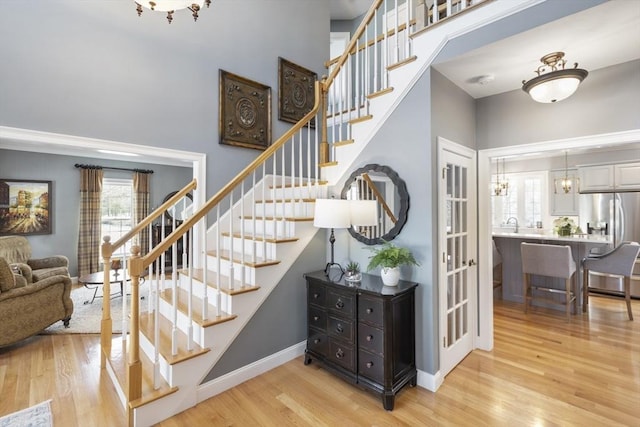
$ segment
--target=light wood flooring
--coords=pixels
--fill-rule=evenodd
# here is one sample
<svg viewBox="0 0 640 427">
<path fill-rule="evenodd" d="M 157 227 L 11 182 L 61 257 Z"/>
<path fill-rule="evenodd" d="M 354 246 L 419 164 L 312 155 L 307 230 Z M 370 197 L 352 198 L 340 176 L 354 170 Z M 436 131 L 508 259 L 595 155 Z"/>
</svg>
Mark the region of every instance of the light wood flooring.
<svg viewBox="0 0 640 427">
<path fill-rule="evenodd" d="M 448 376 L 436 394 L 419 387 L 404 389 L 397 398 L 394 412 L 383 411 L 380 399 L 333 376 L 315 364 L 304 366 L 300 357 L 160 423 L 161 427 L 190 426 L 536 426 L 640 426 L 640 301 L 632 301 L 636 321 L 627 321 L 624 301 L 592 297 L 589 316 L 572 316 L 571 322 L 565 322 L 563 313 L 536 309 L 525 316 L 520 304 L 497 302 L 495 309 L 495 346 L 492 352 L 473 351 Z M 10 413 L 51 398 L 55 427 L 125 426 L 125 417 L 111 384 L 99 367 L 99 337 L 95 335 L 61 335 L 55 336 L 37 336 L 9 348 L 0 349 L 0 416 Z"/>
</svg>

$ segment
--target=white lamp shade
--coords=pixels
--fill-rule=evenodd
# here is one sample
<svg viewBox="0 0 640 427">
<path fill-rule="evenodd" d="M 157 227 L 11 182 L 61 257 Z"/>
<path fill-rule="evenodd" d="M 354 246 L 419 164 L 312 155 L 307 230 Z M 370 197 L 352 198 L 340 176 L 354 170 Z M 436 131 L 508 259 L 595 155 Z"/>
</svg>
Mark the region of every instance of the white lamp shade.
<svg viewBox="0 0 640 427">
<path fill-rule="evenodd" d="M 162 12 L 175 11 L 185 9 L 192 6 L 193 4 L 197 4 L 201 9 L 205 0 L 143 0 L 137 0 L 136 2 L 146 8 Z M 155 4 L 153 6 L 149 3 L 153 2 Z"/>
<path fill-rule="evenodd" d="M 351 225 L 360 226 L 373 226 L 378 225 L 377 204 L 377 200 L 350 200 L 350 209 Z"/>
<path fill-rule="evenodd" d="M 350 204 L 349 200 L 341 199 L 316 199 L 315 203 L 314 226 L 320 228 L 346 228 L 350 227 Z"/>
<path fill-rule="evenodd" d="M 573 94 L 577 89 L 581 81 L 580 79 L 571 77 L 563 77 L 561 78 L 553 79 L 539 84 L 531 88 L 529 92 L 530 96 L 537 102 L 546 103 L 558 102 L 567 98 Z"/>
</svg>

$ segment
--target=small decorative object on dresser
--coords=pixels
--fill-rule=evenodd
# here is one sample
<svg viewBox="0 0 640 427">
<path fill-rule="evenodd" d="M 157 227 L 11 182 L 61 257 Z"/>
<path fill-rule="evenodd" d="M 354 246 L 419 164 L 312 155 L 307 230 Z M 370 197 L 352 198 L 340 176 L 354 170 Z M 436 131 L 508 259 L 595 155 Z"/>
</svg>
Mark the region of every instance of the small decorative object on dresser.
<svg viewBox="0 0 640 427">
<path fill-rule="evenodd" d="M 398 247 L 389 242 L 385 242 L 380 248 L 370 248 L 374 253 L 371 257 L 367 270 L 370 271 L 381 266 L 381 276 L 383 283 L 387 286 L 397 286 L 400 275 L 399 267 L 403 265 L 419 265 L 410 251 L 406 248 Z"/>
<path fill-rule="evenodd" d="M 417 283 L 402 281 L 394 288 L 385 287 L 378 276 L 363 274 L 358 287 L 351 286 L 343 277 L 338 281 L 333 281 L 325 275 L 324 270 L 305 274 L 307 286 L 308 335 L 304 361 L 305 365 L 316 359 L 328 370 L 347 381 L 381 396 L 384 409 L 393 411 L 396 394 L 406 385 L 415 386 L 417 382 L 417 372 L 415 362 L 415 290 Z"/>
<path fill-rule="evenodd" d="M 361 280 L 362 276 L 360 269 L 359 263 L 355 262 L 349 262 L 346 267 L 346 269 L 345 278 L 347 282 L 358 282 Z"/>
</svg>

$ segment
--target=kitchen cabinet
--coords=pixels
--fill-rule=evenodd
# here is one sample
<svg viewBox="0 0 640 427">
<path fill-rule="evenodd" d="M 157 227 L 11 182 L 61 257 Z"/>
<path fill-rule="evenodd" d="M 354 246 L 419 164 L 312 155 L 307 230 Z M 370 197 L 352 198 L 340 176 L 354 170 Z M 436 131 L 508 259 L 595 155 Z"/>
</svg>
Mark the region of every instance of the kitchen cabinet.
<svg viewBox="0 0 640 427">
<path fill-rule="evenodd" d="M 305 274 L 307 289 L 307 327 L 308 335 L 304 361 L 305 366 L 314 360 L 320 362 L 324 368 L 347 381 L 381 396 L 384 409 L 393 410 L 396 394 L 406 385 L 415 386 L 417 382 L 417 371 L 415 363 L 415 290 L 417 283 L 402 281 L 395 287 L 384 286 L 379 276 L 364 274 L 360 283 L 350 284 L 340 275 L 334 279 L 327 277 L 323 271 Z"/>
<path fill-rule="evenodd" d="M 614 165 L 598 165 L 596 166 L 587 166 L 578 168 L 579 180 L 579 191 L 582 193 L 593 192 L 614 191 Z"/>
<path fill-rule="evenodd" d="M 622 191 L 640 191 L 640 162 L 634 163 L 627 163 L 611 165 L 585 166 L 578 169 L 578 173 L 580 181 L 579 186 L 579 192 L 584 193 Z"/>
<path fill-rule="evenodd" d="M 640 162 L 636 163 L 620 164 L 614 166 L 614 177 L 615 189 L 618 191 L 627 191 L 631 190 L 636 191 L 640 190 Z"/>
<path fill-rule="evenodd" d="M 579 209 L 578 188 L 579 184 L 576 169 L 570 169 L 566 172 L 566 176 L 572 181 L 571 190 L 566 194 L 561 186 L 562 181 L 565 177 L 565 170 L 553 171 L 550 172 L 550 179 L 549 198 L 550 214 L 553 216 L 575 216 L 579 215 Z"/>
</svg>

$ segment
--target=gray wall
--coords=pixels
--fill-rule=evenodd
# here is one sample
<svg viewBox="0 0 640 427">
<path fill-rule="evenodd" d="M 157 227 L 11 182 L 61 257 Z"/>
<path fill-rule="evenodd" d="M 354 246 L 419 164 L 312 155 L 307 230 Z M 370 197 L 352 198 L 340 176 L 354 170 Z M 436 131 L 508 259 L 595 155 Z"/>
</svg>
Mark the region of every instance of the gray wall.
<svg viewBox="0 0 640 427">
<path fill-rule="evenodd" d="M 431 67 L 432 91 L 432 113 L 431 117 L 433 144 L 437 142 L 436 138 L 439 136 L 473 149 L 476 149 L 476 104 L 474 99 L 436 70 Z"/>
<path fill-rule="evenodd" d="M 53 201 L 52 212 L 52 234 L 26 236 L 32 247 L 34 258 L 60 254 L 68 257 L 70 262 L 70 272 L 72 276 L 77 276 L 77 257 L 80 171 L 73 166 L 77 163 L 99 165 L 105 167 L 148 169 L 152 170 L 150 203 L 152 208 L 159 206 L 167 193 L 180 189 L 192 180 L 192 168 L 95 159 L 88 158 L 7 150 L 0 149 L 0 179 L 51 180 Z M 105 170 L 103 176 L 111 178 L 132 178 L 132 172 Z"/>
<path fill-rule="evenodd" d="M 636 129 L 640 128 L 640 102 L 637 97 L 640 92 L 640 59 L 618 65 L 592 71 L 571 97 L 556 104 L 545 104 L 534 102 L 520 90 L 513 91 L 477 100 L 478 149 L 483 149 L 592 135 Z"/>
</svg>

